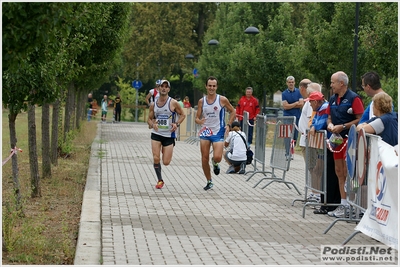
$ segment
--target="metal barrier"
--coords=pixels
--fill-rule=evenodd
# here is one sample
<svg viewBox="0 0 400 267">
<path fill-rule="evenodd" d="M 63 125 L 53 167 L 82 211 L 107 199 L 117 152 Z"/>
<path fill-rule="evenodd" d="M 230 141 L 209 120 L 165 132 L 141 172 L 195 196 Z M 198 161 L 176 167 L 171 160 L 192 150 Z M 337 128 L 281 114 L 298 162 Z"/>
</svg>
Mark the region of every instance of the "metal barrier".
<svg viewBox="0 0 400 267">
<path fill-rule="evenodd" d="M 365 134 L 363 128 L 357 135 L 357 141 L 355 147 L 357 148 L 355 154 L 357 155 L 354 173 L 350 174 L 348 173 L 346 181 L 346 190 L 347 194 L 346 199 L 350 206 L 348 218 L 338 218 L 332 222 L 329 226 L 324 232 L 325 235 L 338 221 L 354 222 L 356 223 L 360 221 L 360 215 L 364 214 L 367 208 L 368 184 L 368 179 L 365 178 L 368 177 L 368 171 L 369 159 L 370 159 L 368 147 L 370 147 L 371 140 L 374 138 L 380 138 L 379 136 L 370 134 Z M 347 244 L 356 234 L 360 233 L 360 231 L 355 231 L 341 244 L 343 245 Z"/>
<path fill-rule="evenodd" d="M 263 171 L 254 171 L 253 174 L 245 181 L 249 181 L 256 173 L 270 174 L 262 178 L 252 187 L 254 188 L 264 180 L 270 180 L 262 189 L 266 188 L 270 184 L 274 182 L 283 183 L 290 189 L 289 183 L 295 188 L 299 195 L 302 195 L 294 183 L 285 180 L 285 176 L 290 167 L 291 155 L 287 147 L 288 142 L 290 144 L 293 138 L 296 120 L 296 117 L 292 116 L 282 116 L 277 118 L 277 123 L 276 123 L 271 156 L 270 161 L 270 166 L 273 171 L 265 171 L 264 165 L 265 153 L 266 119 L 267 118 L 257 114 L 257 131 L 255 161 L 256 162 L 263 160 Z M 282 171 L 282 177 L 278 177 L 275 172 L 277 170 Z M 264 119 L 262 121 L 259 116 Z"/>
<path fill-rule="evenodd" d="M 256 118 L 256 132 L 255 149 L 253 157 L 253 161 L 252 165 L 254 169 L 253 171 L 249 171 L 245 173 L 245 175 L 251 173 L 253 174 L 246 180 L 246 181 L 250 180 L 253 175 L 257 173 L 265 173 L 265 156 L 266 138 L 267 126 L 266 122 L 266 118 L 262 115 L 257 115 Z M 262 165 L 262 171 L 258 170 L 257 165 L 257 163 Z"/>
<path fill-rule="evenodd" d="M 326 144 L 327 137 L 327 133 L 325 130 L 317 131 L 314 136 L 309 135 L 309 131 L 307 128 L 306 135 L 306 150 L 305 187 L 305 195 L 303 199 L 296 199 L 292 201 L 292 207 L 296 201 L 304 202 L 302 213 L 302 217 L 305 218 L 305 211 L 307 206 L 318 206 L 322 205 L 327 206 L 338 206 L 338 203 L 327 203 L 328 196 L 327 187 L 327 148 Z M 307 200 L 308 190 L 316 192 L 324 196 L 324 201 L 321 203 L 314 200 Z"/>
<path fill-rule="evenodd" d="M 190 111 L 188 108 L 188 112 L 186 118 L 187 121 L 186 126 L 186 136 L 188 132 L 189 133 L 189 137 L 184 141 L 190 144 L 198 144 L 200 140 L 199 136 L 198 135 L 198 131 L 200 130 L 200 126 L 195 123 L 195 117 L 198 109 L 190 108 Z"/>
<path fill-rule="evenodd" d="M 241 130 L 246 134 L 247 139 L 248 141 L 249 135 L 248 137 L 249 129 L 249 113 L 246 111 L 244 111 L 243 114 L 243 119 L 242 124 L 243 126 Z"/>
</svg>

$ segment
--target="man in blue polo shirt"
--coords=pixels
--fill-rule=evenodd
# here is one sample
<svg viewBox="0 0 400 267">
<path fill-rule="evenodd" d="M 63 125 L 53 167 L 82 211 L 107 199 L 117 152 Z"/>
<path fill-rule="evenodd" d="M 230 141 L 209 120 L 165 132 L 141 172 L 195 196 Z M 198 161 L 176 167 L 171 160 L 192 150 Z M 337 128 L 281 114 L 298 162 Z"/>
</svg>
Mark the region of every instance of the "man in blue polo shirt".
<svg viewBox="0 0 400 267">
<path fill-rule="evenodd" d="M 296 116 L 296 124 L 297 126 L 301 115 L 301 109 L 304 104 L 303 98 L 301 94 L 299 89 L 295 87 L 295 78 L 292 76 L 288 76 L 286 79 L 287 88 L 282 94 L 282 104 L 284 109 L 283 114 L 285 116 Z M 290 140 L 285 140 L 286 158 L 290 158 Z M 295 128 L 293 138 L 295 146 L 297 140 L 298 132 Z M 292 158 L 293 160 L 293 155 Z"/>
</svg>

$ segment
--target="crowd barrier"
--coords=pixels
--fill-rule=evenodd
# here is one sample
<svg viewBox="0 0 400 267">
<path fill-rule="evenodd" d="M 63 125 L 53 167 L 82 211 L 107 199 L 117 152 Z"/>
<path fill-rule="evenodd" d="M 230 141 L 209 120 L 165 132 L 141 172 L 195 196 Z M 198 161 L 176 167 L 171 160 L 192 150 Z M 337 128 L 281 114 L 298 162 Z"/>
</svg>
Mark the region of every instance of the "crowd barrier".
<svg viewBox="0 0 400 267">
<path fill-rule="evenodd" d="M 306 143 L 305 176 L 306 177 L 304 191 L 305 189 L 304 199 L 296 199 L 292 201 L 292 207 L 296 201 L 300 201 L 304 203 L 302 211 L 302 217 L 305 218 L 305 212 L 307 206 L 318 206 L 322 205 L 327 206 L 338 206 L 338 203 L 331 203 L 327 202 L 328 198 L 327 185 L 327 142 L 326 144 L 327 137 L 327 133 L 325 130 L 317 131 L 314 136 L 309 134 L 309 130 L 306 131 Z M 317 202 L 314 200 L 307 199 L 309 190 L 324 196 L 324 202 Z"/>
<path fill-rule="evenodd" d="M 341 245 L 347 244 L 355 235 L 361 232 L 386 244 L 397 249 L 398 247 L 398 193 L 397 189 L 398 183 L 398 157 L 391 146 L 382 141 L 378 135 L 366 134 L 363 129 L 357 134 L 354 124 L 350 129 L 348 136 L 346 163 L 347 163 L 346 198 L 349 205 L 349 216 L 345 218 L 338 218 L 333 221 L 324 232 L 325 235 L 338 221 L 353 222 L 358 224 L 355 230 Z M 382 152 L 385 148 L 386 152 Z"/>
<path fill-rule="evenodd" d="M 267 118 L 262 115 L 257 115 L 255 121 L 256 138 L 255 139 L 255 149 L 253 157 L 252 168 L 253 166 L 253 171 L 246 171 L 245 175 L 252 173 L 250 174 L 252 174 L 246 181 L 250 180 L 253 175 L 259 173 L 265 173 L 265 156 L 266 136 L 267 128 L 266 119 Z M 261 171 L 257 166 L 258 164 L 261 165 Z"/>
<path fill-rule="evenodd" d="M 302 195 L 294 183 L 285 179 L 286 173 L 289 170 L 293 152 L 291 147 L 296 121 L 296 117 L 292 116 L 284 116 L 278 117 L 275 125 L 275 129 L 270 160 L 270 165 L 271 171 L 265 171 L 265 146 L 267 131 L 267 116 L 257 115 L 256 141 L 255 158 L 254 157 L 255 165 L 255 169 L 252 173 L 245 181 L 249 181 L 255 174 L 260 173 L 266 175 L 259 180 L 253 187 L 254 188 L 258 186 L 263 180 L 268 180 L 270 181 L 261 188 L 264 189 L 273 182 L 284 183 L 291 190 L 290 184 L 295 188 L 299 195 Z M 256 167 L 256 162 L 261 162 L 263 169 L 259 171 Z M 277 174 L 277 171 L 281 171 L 281 175 Z"/>
</svg>

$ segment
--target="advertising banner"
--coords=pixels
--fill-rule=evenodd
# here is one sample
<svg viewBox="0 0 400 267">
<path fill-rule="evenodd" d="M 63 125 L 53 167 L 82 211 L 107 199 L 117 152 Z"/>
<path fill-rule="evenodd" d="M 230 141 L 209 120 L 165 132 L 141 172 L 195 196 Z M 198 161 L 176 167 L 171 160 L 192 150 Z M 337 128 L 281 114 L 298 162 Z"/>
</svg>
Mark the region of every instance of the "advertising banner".
<svg viewBox="0 0 400 267">
<path fill-rule="evenodd" d="M 398 167 L 399 159 L 393 147 L 383 141 L 379 138 L 371 138 L 370 143 L 368 174 L 367 176 L 368 182 L 368 207 L 362 219 L 355 229 L 393 248 L 398 249 L 398 178 Z"/>
</svg>

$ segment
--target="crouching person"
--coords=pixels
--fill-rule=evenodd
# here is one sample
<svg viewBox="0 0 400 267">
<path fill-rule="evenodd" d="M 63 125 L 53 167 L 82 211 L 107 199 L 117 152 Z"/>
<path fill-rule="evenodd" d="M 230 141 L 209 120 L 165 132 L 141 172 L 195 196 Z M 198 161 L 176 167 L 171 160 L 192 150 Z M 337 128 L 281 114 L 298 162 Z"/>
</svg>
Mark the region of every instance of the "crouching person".
<svg viewBox="0 0 400 267">
<path fill-rule="evenodd" d="M 230 131 L 225 141 L 224 146 L 229 147 L 224 153 L 224 157 L 227 162 L 229 166 L 228 170 L 226 172 L 227 174 L 234 173 L 238 172 L 240 174 L 244 174 L 246 165 L 247 155 L 246 156 L 247 147 L 246 134 L 240 130 L 240 122 L 234 121 L 230 127 Z"/>
</svg>

